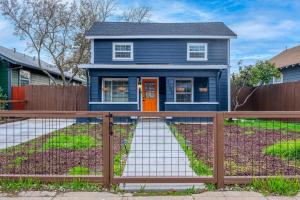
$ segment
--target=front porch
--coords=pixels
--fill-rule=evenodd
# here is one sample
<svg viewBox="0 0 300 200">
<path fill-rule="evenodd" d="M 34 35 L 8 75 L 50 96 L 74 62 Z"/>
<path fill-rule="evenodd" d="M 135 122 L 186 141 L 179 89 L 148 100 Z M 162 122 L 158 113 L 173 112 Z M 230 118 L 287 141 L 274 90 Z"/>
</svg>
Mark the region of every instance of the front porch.
<svg viewBox="0 0 300 200">
<path fill-rule="evenodd" d="M 170 111 L 218 111 L 227 110 L 227 103 L 228 99 L 227 90 L 227 70 L 173 70 L 168 72 L 163 70 L 158 71 L 148 70 L 109 70 L 90 70 L 90 90 L 89 109 L 92 111 L 140 111 L 147 112 Z"/>
</svg>

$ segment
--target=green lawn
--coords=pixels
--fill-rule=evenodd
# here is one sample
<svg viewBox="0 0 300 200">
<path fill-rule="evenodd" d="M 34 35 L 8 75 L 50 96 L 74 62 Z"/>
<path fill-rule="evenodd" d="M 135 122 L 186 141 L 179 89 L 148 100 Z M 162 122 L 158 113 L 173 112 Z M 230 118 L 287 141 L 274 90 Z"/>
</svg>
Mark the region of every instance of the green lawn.
<svg viewBox="0 0 300 200">
<path fill-rule="evenodd" d="M 287 133 L 287 131 L 295 132 L 299 132 L 300 134 L 300 123 L 292 122 L 287 122 L 275 120 L 269 120 L 249 119 L 239 119 L 232 122 L 225 120 L 225 125 L 232 125 L 242 127 L 255 128 L 273 130 L 278 130 L 282 132 L 283 133 Z"/>
<path fill-rule="evenodd" d="M 289 141 L 285 141 L 279 142 L 275 144 L 269 146 L 264 149 L 264 152 L 267 154 L 275 156 L 279 156 L 287 159 L 291 159 L 295 160 L 300 161 L 300 140 L 291 140 Z"/>
</svg>

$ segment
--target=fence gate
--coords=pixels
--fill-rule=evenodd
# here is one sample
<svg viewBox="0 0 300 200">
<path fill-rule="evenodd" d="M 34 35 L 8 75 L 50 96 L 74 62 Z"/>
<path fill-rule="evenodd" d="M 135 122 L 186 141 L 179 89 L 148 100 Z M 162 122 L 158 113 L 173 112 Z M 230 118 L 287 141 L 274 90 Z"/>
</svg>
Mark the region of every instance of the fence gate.
<svg viewBox="0 0 300 200">
<path fill-rule="evenodd" d="M 187 113 L 165 112 L 161 113 L 141 112 L 112 112 L 109 119 L 110 127 L 110 135 L 108 140 L 110 141 L 110 180 L 112 184 L 125 183 L 217 183 L 218 177 L 218 172 L 223 173 L 222 169 L 218 169 L 218 162 L 222 162 L 222 151 L 218 152 L 217 145 L 222 145 L 222 134 L 217 132 L 222 129 L 215 127 L 218 119 L 216 113 Z M 223 181 L 219 180 L 219 186 L 223 185 Z"/>
</svg>

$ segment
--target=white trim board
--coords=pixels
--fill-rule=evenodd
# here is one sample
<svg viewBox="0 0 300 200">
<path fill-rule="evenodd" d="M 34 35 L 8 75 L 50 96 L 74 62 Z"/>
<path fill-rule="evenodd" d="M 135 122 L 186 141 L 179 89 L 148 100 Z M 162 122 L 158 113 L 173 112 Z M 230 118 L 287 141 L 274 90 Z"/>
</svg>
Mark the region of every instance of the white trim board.
<svg viewBox="0 0 300 200">
<path fill-rule="evenodd" d="M 79 68 L 88 69 L 227 69 L 228 67 L 228 65 L 176 65 L 162 64 L 156 65 L 158 64 L 123 64 L 125 65 L 117 64 L 83 64 L 79 66 Z"/>
<path fill-rule="evenodd" d="M 206 35 L 121 35 L 117 36 L 101 35 L 96 35 L 94 36 L 86 36 L 86 39 L 235 39 L 238 37 L 236 36 L 224 36 Z"/>
<path fill-rule="evenodd" d="M 204 104 L 211 105 L 209 104 L 214 105 L 219 104 L 219 102 L 165 102 L 165 104 L 187 104 L 185 105 L 192 104 Z"/>
</svg>

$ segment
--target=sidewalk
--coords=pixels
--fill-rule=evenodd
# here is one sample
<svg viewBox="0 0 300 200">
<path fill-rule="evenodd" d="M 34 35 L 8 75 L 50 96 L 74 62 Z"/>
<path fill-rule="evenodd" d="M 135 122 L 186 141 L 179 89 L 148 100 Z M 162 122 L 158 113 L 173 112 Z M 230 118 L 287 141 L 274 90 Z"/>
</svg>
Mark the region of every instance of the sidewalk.
<svg viewBox="0 0 300 200">
<path fill-rule="evenodd" d="M 242 200 L 300 200 L 300 194 L 294 197 L 273 197 L 271 196 L 265 197 L 261 194 L 253 192 L 228 191 L 222 192 L 206 192 L 198 194 L 195 194 L 191 196 L 159 196 L 137 197 L 133 197 L 130 193 L 122 195 L 105 192 L 76 192 L 60 193 L 43 191 L 41 192 L 29 191 L 31 192 L 22 192 L 15 195 L 0 193 L 0 199 L 3 200 L 72 200 L 70 199 L 78 200 L 146 200 L 150 199 L 157 200 L 180 200 L 178 199 L 187 200 Z"/>
</svg>

